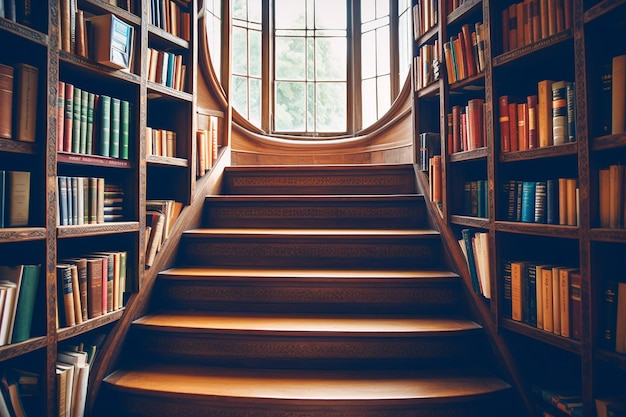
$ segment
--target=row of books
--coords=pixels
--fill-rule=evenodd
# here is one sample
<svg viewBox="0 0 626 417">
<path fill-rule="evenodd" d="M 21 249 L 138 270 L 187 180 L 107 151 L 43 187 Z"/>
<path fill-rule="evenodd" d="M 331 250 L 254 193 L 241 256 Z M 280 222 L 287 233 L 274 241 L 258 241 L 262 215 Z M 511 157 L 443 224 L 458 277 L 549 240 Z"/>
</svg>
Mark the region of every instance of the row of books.
<svg viewBox="0 0 626 417">
<path fill-rule="evenodd" d="M 478 149 L 486 146 L 487 141 L 486 136 L 486 104 L 484 99 L 478 98 L 474 99 L 470 99 L 465 106 L 456 105 L 452 106 L 451 113 L 447 114 L 447 125 L 448 129 L 447 140 L 448 153 L 453 153 Z"/>
<path fill-rule="evenodd" d="M 201 177 L 212 168 L 217 159 L 219 130 L 219 121 L 217 116 L 209 116 L 209 122 L 208 129 L 200 129 L 196 132 L 197 146 L 197 159 L 196 163 L 197 167 L 197 177 Z"/>
<path fill-rule="evenodd" d="M 176 157 L 176 143 L 177 137 L 176 132 L 163 129 L 159 129 L 150 127 L 146 127 L 146 155 L 152 155 L 168 157 Z"/>
<path fill-rule="evenodd" d="M 550 80 L 543 80 L 538 83 L 538 94 L 534 94 L 521 101 L 507 95 L 499 97 L 499 104 L 500 146 L 502 152 L 512 152 L 568 143 L 576 142 L 575 111 L 575 83 L 566 81 L 554 82 Z"/>
<path fill-rule="evenodd" d="M 129 159 L 130 116 L 130 105 L 128 101 L 106 95 L 97 94 L 77 87 L 72 84 L 60 81 L 58 85 L 57 108 L 59 123 L 57 123 L 57 151 L 124 159 Z"/>
<path fill-rule="evenodd" d="M 507 211 L 502 214 L 503 218 L 508 221 L 574 226 L 579 225 L 579 190 L 576 178 L 561 178 L 542 181 L 519 181 L 513 180 L 505 181 L 503 185 L 503 199 L 505 203 L 502 208 Z"/>
<path fill-rule="evenodd" d="M 35 307 L 37 290 L 41 276 L 41 265 L 31 265 L 0 266 L 0 346 L 21 342 L 30 338 L 34 311 Z"/>
<path fill-rule="evenodd" d="M 512 50 L 520 48 L 571 28 L 573 16 L 572 0 L 525 0 L 514 4 L 502 10 L 502 27 L 503 53 Z"/>
<path fill-rule="evenodd" d="M 164 243 L 168 238 L 171 230 L 182 210 L 183 203 L 172 200 L 146 200 L 146 218 L 145 261 L 146 267 L 151 267 L 158 252 Z"/>
<path fill-rule="evenodd" d="M 424 34 L 438 23 L 438 0 L 419 0 L 413 7 L 413 16 L 414 38 L 417 39 Z"/>
<path fill-rule="evenodd" d="M 603 284 L 601 296 L 601 302 L 599 322 L 600 328 L 600 339 L 599 344 L 602 348 L 624 354 L 626 354 L 626 282 L 619 282 L 615 280 L 608 280 Z"/>
<path fill-rule="evenodd" d="M 90 319 L 118 310 L 123 307 L 127 278 L 127 251 L 107 251 L 105 252 L 95 252 L 81 257 L 59 260 L 56 266 L 59 297 L 58 309 L 59 327 L 70 327 L 85 322 Z"/>
<path fill-rule="evenodd" d="M 487 180 L 478 180 L 474 181 L 467 181 L 464 183 L 463 204 L 463 210 L 462 214 L 475 217 L 488 218 L 488 184 Z"/>
<path fill-rule="evenodd" d="M 31 173 L 27 171 L 10 171 L 0 170 L 0 228 L 29 226 L 30 197 L 30 181 Z"/>
<path fill-rule="evenodd" d="M 155 83 L 181 91 L 183 91 L 185 87 L 186 66 L 183 62 L 183 56 L 179 54 L 175 54 L 171 52 L 163 51 L 152 48 L 148 48 L 148 80 Z"/>
<path fill-rule="evenodd" d="M 41 384 L 40 377 L 38 373 L 16 368 L 11 368 L 2 372 L 0 379 L 0 416 L 26 416 L 27 412 L 32 415 L 36 415 L 37 408 L 37 404 L 40 400 L 40 388 Z"/>
<path fill-rule="evenodd" d="M 27 26 L 32 26 L 34 17 L 33 12 L 36 12 L 35 8 L 31 7 L 30 1 L 24 0 L 0 0 L 0 17 L 14 21 Z"/>
<path fill-rule="evenodd" d="M 446 67 L 448 83 L 451 84 L 465 79 L 483 71 L 485 67 L 485 38 L 483 25 L 480 21 L 474 24 L 473 32 L 468 23 L 463 25 L 459 33 L 450 37 L 450 41 L 443 44 L 444 56 Z"/>
<path fill-rule="evenodd" d="M 99 224 L 107 222 L 120 221 L 124 219 L 124 191 L 119 185 L 105 182 L 105 178 L 97 177 L 83 177 L 57 176 L 57 224 L 61 226 L 93 224 Z"/>
<path fill-rule="evenodd" d="M 486 299 L 491 299 L 491 271 L 489 249 L 490 244 L 488 232 L 474 232 L 468 229 L 462 229 L 462 237 L 458 242 L 467 261 L 473 289 L 476 294 L 483 295 Z"/>
<path fill-rule="evenodd" d="M 503 289 L 504 299 L 503 312 L 504 316 L 554 334 L 580 341 L 582 330 L 581 293 L 581 276 L 578 268 L 525 261 L 514 261 L 506 260 L 503 266 Z"/>
<path fill-rule="evenodd" d="M 602 66 L 601 85 L 600 112 L 600 124 L 599 135 L 619 134 L 626 131 L 626 54 L 612 57 L 609 62 Z"/>
<path fill-rule="evenodd" d="M 599 201 L 600 227 L 605 228 L 626 228 L 626 166 L 615 164 L 605 168 L 600 169 L 598 173 L 599 179 Z"/>
<path fill-rule="evenodd" d="M 57 417 L 83 417 L 85 414 L 85 408 L 88 386 L 88 381 L 91 367 L 94 362 L 97 351 L 104 338 L 103 336 L 100 335 L 87 343 L 83 342 L 76 344 L 61 347 L 57 353 L 57 360 L 55 366 L 56 370 L 57 402 Z"/>
<path fill-rule="evenodd" d="M 425 132 L 419 134 L 419 166 L 421 171 L 429 171 L 429 162 L 431 158 L 437 155 L 441 155 L 441 141 L 439 133 Z"/>
<path fill-rule="evenodd" d="M 176 36 L 188 41 L 190 40 L 191 31 L 190 24 L 190 14 L 187 10 L 189 6 L 189 1 L 179 0 L 150 0 L 148 10 L 150 24 L 158 27 Z"/>
<path fill-rule="evenodd" d="M 433 44 L 425 44 L 420 47 L 419 54 L 414 57 L 414 84 L 415 92 L 427 86 L 440 78 L 440 68 L 441 58 L 439 52 L 438 40 L 435 40 Z"/>
<path fill-rule="evenodd" d="M 550 416 L 561 416 L 566 415 L 572 417 L 583 417 L 583 399 L 581 393 L 580 387 L 574 387 L 570 385 L 566 387 L 561 384 L 551 384 L 544 383 L 540 384 L 531 384 L 531 391 L 542 406 L 538 411 L 538 415 L 547 417 Z"/>
<path fill-rule="evenodd" d="M 25 63 L 10 65 L 0 63 L 0 106 L 3 110 L 0 114 L 0 137 L 34 143 L 36 136 L 37 104 L 38 100 L 38 86 L 39 68 Z"/>
</svg>

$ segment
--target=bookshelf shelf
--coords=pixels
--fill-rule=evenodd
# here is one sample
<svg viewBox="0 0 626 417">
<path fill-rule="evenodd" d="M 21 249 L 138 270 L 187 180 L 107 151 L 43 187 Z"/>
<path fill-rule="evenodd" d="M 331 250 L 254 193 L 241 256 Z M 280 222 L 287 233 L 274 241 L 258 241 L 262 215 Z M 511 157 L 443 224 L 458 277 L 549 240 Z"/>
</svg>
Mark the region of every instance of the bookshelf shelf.
<svg viewBox="0 0 626 417">
<path fill-rule="evenodd" d="M 576 155 L 578 151 L 578 143 L 574 142 L 560 145 L 544 147 L 520 151 L 500 153 L 499 158 L 500 162 L 511 162 L 528 160 L 546 158 L 557 157 L 571 155 Z"/>
<path fill-rule="evenodd" d="M 427 31 L 427 32 L 420 36 L 416 41 L 417 45 L 421 46 L 435 39 L 438 34 L 438 28 L 439 27 L 435 26 L 431 28 Z"/>
<path fill-rule="evenodd" d="M 114 168 L 127 169 L 133 168 L 130 160 L 120 159 L 99 156 L 97 155 L 89 155 L 59 152 L 57 158 L 58 163 L 67 164 L 89 165 L 93 166 Z"/>
<path fill-rule="evenodd" d="M 26 154 L 37 154 L 37 145 L 38 144 L 9 139 L 0 138 L 0 152 L 8 152 Z"/>
<path fill-rule="evenodd" d="M 590 239 L 594 241 L 605 242 L 612 242 L 617 243 L 626 242 L 626 229 L 591 229 L 589 233 L 590 233 Z"/>
<path fill-rule="evenodd" d="M 440 94 L 441 82 L 440 80 L 436 80 L 427 86 L 421 89 L 417 92 L 418 97 L 421 98 L 428 98 L 433 97 L 433 98 L 439 95 Z"/>
<path fill-rule="evenodd" d="M 612 11 L 625 4 L 626 4 L 626 0 L 605 0 L 593 6 L 584 13 L 584 22 L 588 23 L 603 16 Z"/>
<path fill-rule="evenodd" d="M 138 222 L 110 222 L 110 223 L 64 226 L 58 226 L 57 231 L 57 236 L 59 239 L 92 236 L 115 234 L 136 232 L 140 230 L 140 226 Z"/>
<path fill-rule="evenodd" d="M 525 46 L 505 53 L 495 57 L 493 60 L 493 66 L 497 67 L 512 63 L 520 58 L 530 55 L 537 51 L 556 46 L 564 41 L 573 39 L 572 32 L 570 29 L 565 31 L 561 32 L 537 42 Z"/>
<path fill-rule="evenodd" d="M 602 362 L 612 366 L 626 371 L 626 355 L 615 352 L 608 351 L 600 349 L 596 351 L 596 359 Z"/>
<path fill-rule="evenodd" d="M 124 309 L 120 309 L 92 319 L 87 320 L 87 321 L 77 325 L 58 329 L 58 340 L 61 341 L 66 340 L 85 333 L 108 324 L 115 322 L 121 318 L 124 312 Z"/>
<path fill-rule="evenodd" d="M 499 221 L 495 221 L 495 230 L 501 232 L 524 234 L 539 236 L 543 236 L 568 239 L 579 239 L 579 228 L 576 226 L 566 226 L 541 224 L 514 222 Z"/>
<path fill-rule="evenodd" d="M 450 215 L 450 222 L 457 225 L 485 229 L 489 229 L 490 223 L 488 219 L 469 216 L 459 215 Z"/>
<path fill-rule="evenodd" d="M 141 77 L 133 73 L 119 70 L 92 61 L 77 55 L 63 51 L 59 51 L 59 59 L 61 66 L 61 72 L 65 69 L 64 65 L 68 65 L 74 67 L 74 70 L 82 71 L 84 75 L 88 73 L 91 78 L 95 75 L 100 74 L 104 75 L 108 78 L 112 77 L 120 81 L 134 84 L 138 86 L 141 82 Z"/>
<path fill-rule="evenodd" d="M 0 228 L 0 243 L 18 242 L 29 241 L 45 240 L 46 236 L 46 229 L 41 227 L 26 227 L 24 228 Z"/>
<path fill-rule="evenodd" d="M 580 354 L 581 348 L 580 342 L 569 338 L 567 338 L 541 330 L 527 324 L 509 319 L 501 319 L 501 326 L 504 328 L 551 345 L 571 352 L 576 354 Z"/>
<path fill-rule="evenodd" d="M 172 48 L 172 47 L 185 49 L 189 49 L 189 42 L 170 33 L 158 27 L 152 25 L 148 25 L 148 30 L 150 42 L 155 42 L 167 48 Z"/>
<path fill-rule="evenodd" d="M 185 168 L 189 166 L 188 160 L 183 158 L 167 157 L 163 156 L 151 155 L 146 155 L 146 162 L 151 165 L 167 166 L 174 167 L 185 167 Z"/>
<path fill-rule="evenodd" d="M 449 162 L 453 163 L 458 162 L 470 161 L 482 159 L 486 159 L 489 153 L 488 147 L 482 147 L 482 148 L 466 151 L 454 153 L 449 155 Z"/>
<path fill-rule="evenodd" d="M 591 142 L 591 149 L 594 151 L 605 150 L 609 150 L 624 147 L 626 147 L 626 134 L 623 133 L 621 134 L 604 136 L 595 138 Z"/>
<path fill-rule="evenodd" d="M 176 90 L 147 80 L 148 90 L 148 99 L 165 99 L 182 101 L 189 102 L 193 102 L 193 97 L 191 94 L 181 91 Z"/>
<path fill-rule="evenodd" d="M 36 42 L 38 44 L 43 46 L 47 46 L 49 42 L 49 39 L 47 35 L 34 29 L 1 17 L 0 18 L 0 30 L 6 31 L 14 35 L 32 42 Z"/>
<path fill-rule="evenodd" d="M 38 337 L 34 337 L 27 340 L 19 343 L 11 344 L 0 347 L 0 361 L 3 361 L 18 357 L 25 354 L 41 349 L 45 348 L 47 345 L 47 341 L 45 336 L 40 336 Z"/>
<path fill-rule="evenodd" d="M 475 91 L 484 91 L 484 82 L 485 76 L 484 72 L 480 72 L 470 77 L 468 77 L 460 81 L 454 83 L 450 85 L 451 95 L 458 92 L 462 93 L 464 92 Z"/>
<path fill-rule="evenodd" d="M 470 15 L 477 14 L 482 21 L 482 12 L 481 8 L 482 4 L 482 0 L 471 0 L 465 2 L 460 6 L 455 9 L 449 13 L 446 19 L 447 25 L 451 25 L 462 19 L 464 19 Z"/>
<path fill-rule="evenodd" d="M 80 9 L 89 11 L 95 14 L 103 14 L 110 13 L 114 14 L 118 17 L 130 24 L 137 26 L 141 26 L 141 18 L 138 16 L 125 10 L 108 3 L 102 0 L 79 0 L 78 5 Z"/>
</svg>

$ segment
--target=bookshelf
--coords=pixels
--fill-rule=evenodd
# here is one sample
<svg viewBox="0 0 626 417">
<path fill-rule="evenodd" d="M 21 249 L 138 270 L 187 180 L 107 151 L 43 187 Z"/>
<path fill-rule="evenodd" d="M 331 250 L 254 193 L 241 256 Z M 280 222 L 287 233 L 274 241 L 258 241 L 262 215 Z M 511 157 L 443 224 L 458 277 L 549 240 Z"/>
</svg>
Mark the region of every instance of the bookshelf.
<svg viewBox="0 0 626 417">
<path fill-rule="evenodd" d="M 414 57 L 420 57 L 423 45 L 439 40 L 437 53 L 442 57 L 440 78 L 426 85 L 418 83 L 420 67 L 414 68 L 414 131 L 416 147 L 422 132 L 437 132 L 441 140 L 441 191 L 438 211 L 458 240 L 463 229 L 488 233 L 491 297 L 478 296 L 490 313 L 491 319 L 511 348 L 527 389 L 540 411 L 556 411 L 545 407 L 532 387 L 552 383 L 580 396 L 584 415 L 596 415 L 596 400 L 624 391 L 626 354 L 616 351 L 615 340 L 603 340 L 608 321 L 615 320 L 617 297 L 611 289 L 624 280 L 623 275 L 626 234 L 623 222 L 612 227 L 607 225 L 608 208 L 600 201 L 607 192 L 606 179 L 611 166 L 623 166 L 626 161 L 626 133 L 607 129 L 612 112 L 610 94 L 606 92 L 606 64 L 612 63 L 613 57 L 626 54 L 626 46 L 612 41 L 621 37 L 626 24 L 626 1 L 578 0 L 555 2 L 553 26 L 543 33 L 541 6 L 549 1 L 414 1 L 413 6 L 437 12 L 436 23 L 426 34 L 415 32 Z M 569 286 L 568 299 L 580 307 L 580 334 L 566 336 L 538 325 L 530 318 L 514 319 L 509 316 L 511 283 L 506 261 L 523 262 L 523 283 L 530 286 L 545 282 L 528 272 L 545 266 L 578 269 L 567 272 L 568 280 L 578 271 L 581 282 L 574 287 Z M 477 22 L 482 23 L 484 31 L 484 66 L 477 72 L 458 81 L 449 71 L 450 56 L 446 54 L 446 42 L 453 42 L 466 24 L 471 28 Z M 484 142 L 475 148 L 458 147 L 458 122 L 448 121 L 456 105 L 460 114 L 475 99 L 484 101 L 483 116 Z M 478 217 L 466 200 L 468 193 L 474 200 L 478 195 L 466 184 L 486 180 L 487 213 Z M 527 195 L 527 202 L 538 202 L 540 211 L 525 211 L 526 220 L 516 217 L 517 199 L 526 184 L 536 193 Z M 562 194 L 565 222 L 553 210 L 559 207 L 557 190 L 567 188 L 567 178 L 573 193 Z M 542 130 L 548 123 L 558 123 L 557 140 L 554 144 L 554 126 L 550 126 L 550 143 Z M 531 4 L 530 20 L 518 20 L 517 10 L 523 10 Z M 569 99 L 566 84 L 558 84 L 561 80 L 571 82 Z M 524 30 L 520 35 L 511 33 L 511 27 Z M 624 213 L 623 201 L 613 211 Z M 532 4 L 538 7 L 538 16 L 532 13 Z M 553 121 L 554 110 L 563 118 Z M 523 136 L 519 136 L 521 121 L 524 126 Z M 427 172 L 426 179 L 432 182 L 433 174 Z M 554 108 L 553 98 L 562 99 Z M 518 126 L 513 137 L 512 124 Z M 564 180 L 562 188 L 553 186 Z M 537 183 L 542 193 L 537 197 Z"/>
<path fill-rule="evenodd" d="M 0 374 L 15 368 L 39 374 L 39 396 L 24 400 L 28 414 L 57 416 L 56 354 L 80 343 L 99 344 L 127 312 L 127 300 L 137 294 L 146 279 L 150 279 L 158 272 L 145 267 L 146 245 L 150 237 L 146 221 L 147 201 L 175 199 L 183 208 L 193 203 L 196 183 L 203 175 L 197 175 L 196 129 L 207 129 L 210 116 L 217 119 L 219 156 L 228 145 L 229 131 L 226 121 L 230 114 L 226 100 L 209 100 L 198 112 L 198 35 L 205 36 L 198 23 L 203 17 L 196 0 L 172 2 L 170 11 L 154 21 L 157 11 L 148 0 L 92 0 L 62 1 L 50 0 L 46 7 L 32 8 L 32 12 L 0 17 L 0 43 L 6 47 L 0 63 L 13 68 L 10 97 L 0 90 L 0 99 L 10 104 L 13 116 L 7 133 L 0 133 L 0 165 L 6 179 L 2 186 L 3 208 L 13 205 L 12 188 L 5 188 L 14 172 L 29 172 L 29 204 L 25 207 L 29 218 L 24 222 L 9 223 L 14 210 L 6 213 L 4 227 L 0 227 L 0 265 L 30 264 L 41 265 L 30 336 L 27 340 L 0 346 Z M 59 293 L 64 283 L 57 274 L 57 266 L 98 257 L 115 266 L 113 289 L 118 305 L 71 325 L 66 324 L 63 295 Z M 93 55 L 103 40 L 95 38 L 90 21 L 96 18 L 111 21 L 111 14 L 132 35 L 117 44 L 129 63 L 128 68 L 117 68 L 96 61 Z M 22 65 L 36 69 L 33 101 L 35 105 L 23 111 L 18 104 L 18 94 L 22 88 Z M 157 79 L 151 71 L 153 49 L 170 54 L 173 64 Z M 171 152 L 165 155 L 151 152 L 153 141 L 149 128 L 167 131 L 162 141 L 170 140 Z M 16 125 L 26 118 L 33 120 L 34 140 L 21 138 L 24 127 Z M 81 101 L 73 100 L 77 89 L 81 91 Z M 72 101 L 68 102 L 68 85 L 72 88 Z M 125 271 L 125 285 L 119 271 Z M 108 280 L 111 273 L 107 270 L 103 276 Z M 6 131 L 4 118 L 0 127 Z"/>
</svg>

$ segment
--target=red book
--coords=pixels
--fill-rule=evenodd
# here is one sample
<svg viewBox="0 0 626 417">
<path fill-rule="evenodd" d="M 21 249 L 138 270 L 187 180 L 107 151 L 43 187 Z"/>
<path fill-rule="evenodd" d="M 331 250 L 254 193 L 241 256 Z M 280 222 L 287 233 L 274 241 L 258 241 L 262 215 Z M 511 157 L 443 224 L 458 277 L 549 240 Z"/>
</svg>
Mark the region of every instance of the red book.
<svg viewBox="0 0 626 417">
<path fill-rule="evenodd" d="M 510 134 L 509 123 L 509 109 L 508 96 L 501 96 L 499 99 L 499 112 L 500 140 L 501 152 L 510 152 L 511 150 Z"/>
<path fill-rule="evenodd" d="M 509 10 L 510 9 L 506 8 L 502 10 L 502 51 L 503 53 L 508 51 L 509 49 Z"/>
<path fill-rule="evenodd" d="M 464 45 L 465 50 L 464 51 L 465 58 L 467 71 L 467 76 L 470 77 L 476 74 L 476 63 L 474 57 L 472 46 L 472 39 L 469 28 L 469 24 L 462 25 L 462 30 Z"/>
<path fill-rule="evenodd" d="M 526 123 L 527 123 L 528 141 L 528 149 L 533 149 L 538 147 L 537 113 L 537 95 L 532 95 L 527 97 L 527 111 L 528 115 Z"/>
<path fill-rule="evenodd" d="M 461 150 L 460 122 L 460 106 L 453 106 L 452 109 L 453 129 L 452 127 L 453 137 L 453 153 L 460 152 Z"/>
<path fill-rule="evenodd" d="M 65 112 L 64 123 L 63 146 L 63 152 L 71 152 L 73 125 L 73 96 L 74 88 L 73 84 L 65 83 Z"/>
<path fill-rule="evenodd" d="M 519 150 L 528 150 L 528 136 L 527 134 L 528 130 L 527 121 L 527 117 L 528 113 L 527 108 L 527 103 L 517 104 L 517 116 L 518 134 L 518 138 Z"/>
<path fill-rule="evenodd" d="M 448 113 L 447 116 L 447 153 L 450 154 L 453 152 L 454 145 L 453 136 L 453 117 L 452 113 Z"/>
<path fill-rule="evenodd" d="M 517 8 L 517 4 L 512 4 L 508 10 L 509 22 L 508 26 L 509 30 L 509 41 L 508 39 L 509 50 L 513 50 L 518 48 L 518 31 Z"/>
<path fill-rule="evenodd" d="M 461 109 L 460 116 L 460 127 L 461 147 L 460 151 L 465 151 L 470 150 L 469 143 L 467 125 L 467 115 L 465 109 Z"/>
<path fill-rule="evenodd" d="M 484 99 L 472 99 L 468 101 L 468 113 L 467 117 L 469 137 L 469 149 L 477 149 L 484 146 L 483 139 L 483 107 Z"/>
<path fill-rule="evenodd" d="M 518 151 L 519 149 L 518 133 L 517 110 L 517 103 L 509 103 L 509 122 L 510 148 L 512 152 Z"/>
</svg>

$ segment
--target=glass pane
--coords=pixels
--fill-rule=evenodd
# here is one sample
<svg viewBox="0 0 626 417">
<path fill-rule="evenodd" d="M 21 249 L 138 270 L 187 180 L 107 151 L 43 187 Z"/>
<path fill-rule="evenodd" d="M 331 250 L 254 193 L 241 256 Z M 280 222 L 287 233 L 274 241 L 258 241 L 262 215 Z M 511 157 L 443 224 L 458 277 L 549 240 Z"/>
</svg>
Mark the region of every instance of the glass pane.
<svg viewBox="0 0 626 417">
<path fill-rule="evenodd" d="M 250 98 L 250 106 L 248 120 L 257 126 L 261 126 L 261 84 L 261 80 L 251 78 L 249 84 Z"/>
<path fill-rule="evenodd" d="M 400 77 L 401 83 L 404 81 L 409 71 L 411 63 L 411 40 L 410 15 L 407 11 L 399 17 L 399 59 Z"/>
<path fill-rule="evenodd" d="M 377 75 L 388 74 L 390 71 L 390 51 L 389 26 L 376 30 L 377 68 Z"/>
<path fill-rule="evenodd" d="M 258 23 L 262 22 L 262 4 L 261 0 L 248 0 L 248 21 Z"/>
<path fill-rule="evenodd" d="M 384 76 L 380 77 L 379 76 L 377 86 L 378 118 L 382 117 L 387 111 L 390 107 L 391 103 L 390 96 L 390 78 L 389 74 Z"/>
<path fill-rule="evenodd" d="M 338 0 L 316 0 L 315 7 L 315 29 L 346 29 L 347 22 L 346 11 L 346 4 L 345 0 L 342 1 Z"/>
<path fill-rule="evenodd" d="M 315 1 L 317 0 L 306 0 L 306 29 L 314 29 L 315 27 L 314 17 L 315 15 Z"/>
<path fill-rule="evenodd" d="M 361 41 L 362 47 L 361 56 L 362 78 L 371 78 L 376 76 L 376 48 L 374 47 L 375 43 L 375 32 L 372 32 L 363 33 Z"/>
<path fill-rule="evenodd" d="M 376 0 L 361 0 L 361 23 L 366 22 L 374 20 L 376 17 Z"/>
<path fill-rule="evenodd" d="M 274 114 L 275 129 L 278 131 L 296 131 L 300 132 L 305 130 L 306 114 L 306 100 L 305 83 L 289 82 L 275 82 L 275 105 Z"/>
<path fill-rule="evenodd" d="M 410 2 L 409 0 L 398 0 L 398 9 L 400 12 L 401 13 L 405 10 L 409 8 Z"/>
<path fill-rule="evenodd" d="M 275 27 L 278 29 L 305 29 L 305 0 L 275 0 Z"/>
<path fill-rule="evenodd" d="M 233 107 L 242 115 L 247 118 L 248 116 L 248 102 L 247 79 L 243 77 L 233 76 L 234 86 L 233 103 Z"/>
<path fill-rule="evenodd" d="M 315 90 L 315 83 L 309 82 L 311 83 L 307 83 L 307 132 L 316 132 L 315 119 L 315 105 L 316 101 Z"/>
<path fill-rule="evenodd" d="M 233 3 L 232 10 L 233 8 L 233 18 L 237 19 L 246 20 L 247 20 L 247 0 L 234 0 Z"/>
<path fill-rule="evenodd" d="M 242 28 L 233 27 L 233 46 L 232 44 L 233 51 L 232 55 L 233 67 L 233 73 L 241 75 L 247 75 L 247 59 L 248 55 L 247 44 L 247 30 Z"/>
<path fill-rule="evenodd" d="M 378 18 L 389 15 L 389 0 L 377 0 L 376 3 L 376 17 Z"/>
<path fill-rule="evenodd" d="M 305 45 L 305 39 L 301 38 L 275 38 L 276 80 L 304 80 L 306 75 L 305 66 L 306 62 Z"/>
<path fill-rule="evenodd" d="M 210 14 L 205 18 L 206 26 L 206 30 L 208 41 L 210 56 L 213 68 L 219 80 L 221 80 L 221 20 Z"/>
<path fill-rule="evenodd" d="M 376 106 L 377 108 L 376 91 L 376 79 L 370 79 L 362 81 L 362 121 L 363 127 L 369 126 L 377 120 L 377 113 Z"/>
<path fill-rule="evenodd" d="M 307 45 L 307 80 L 311 81 L 315 81 L 315 38 L 311 37 L 306 39 Z"/>
<path fill-rule="evenodd" d="M 347 47 L 345 38 L 316 38 L 316 76 L 317 80 L 342 81 L 346 79 L 347 75 Z"/>
<path fill-rule="evenodd" d="M 317 83 L 316 112 L 316 132 L 342 132 L 346 131 L 346 83 Z"/>
<path fill-rule="evenodd" d="M 249 75 L 253 77 L 261 77 L 262 48 L 262 36 L 261 32 L 253 31 L 249 31 L 248 35 L 249 37 Z"/>
</svg>

